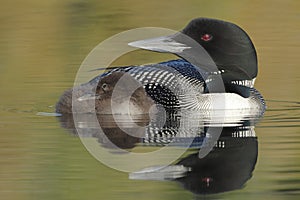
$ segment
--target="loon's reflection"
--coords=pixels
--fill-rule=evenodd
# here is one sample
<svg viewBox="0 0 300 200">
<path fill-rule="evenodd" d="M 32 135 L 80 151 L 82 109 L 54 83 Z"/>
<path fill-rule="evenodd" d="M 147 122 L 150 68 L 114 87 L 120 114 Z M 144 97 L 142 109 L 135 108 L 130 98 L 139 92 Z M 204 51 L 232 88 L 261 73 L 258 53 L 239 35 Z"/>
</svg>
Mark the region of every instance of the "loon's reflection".
<svg viewBox="0 0 300 200">
<path fill-rule="evenodd" d="M 172 180 L 181 183 L 184 188 L 187 189 L 196 194 L 208 194 L 225 192 L 242 188 L 251 177 L 257 160 L 258 150 L 258 143 L 253 126 L 244 126 L 240 127 L 224 127 L 220 136 L 210 153 L 203 158 L 199 158 L 198 149 L 190 148 L 188 156 L 181 158 L 174 164 L 163 168 L 152 167 L 129 174 L 131 179 L 156 180 Z M 194 139 L 192 146 L 199 146 L 199 140 Z"/>
<path fill-rule="evenodd" d="M 187 153 L 173 164 L 163 168 L 156 166 L 149 166 L 149 168 L 134 172 L 129 175 L 129 179 L 158 180 L 169 180 L 181 183 L 183 187 L 192 192 L 198 194 L 205 194 L 225 192 L 241 188 L 245 185 L 246 181 L 250 179 L 256 163 L 258 151 L 258 144 L 254 129 L 255 120 L 247 120 L 239 121 L 239 123 L 215 124 L 213 128 L 219 128 L 221 131 L 216 141 L 212 140 L 213 145 L 209 153 L 202 158 L 199 158 L 199 149 L 205 148 L 211 135 L 212 127 L 209 127 L 207 123 L 200 122 L 196 120 L 189 120 L 187 129 L 179 127 L 183 126 L 182 118 L 177 116 L 168 116 L 163 124 L 158 123 L 162 120 L 156 120 L 150 121 L 141 116 L 134 119 L 134 124 L 130 123 L 123 117 L 117 119 L 109 115 L 97 115 L 97 119 L 92 115 L 86 114 L 76 115 L 76 125 L 74 122 L 73 115 L 64 115 L 60 117 L 61 125 L 65 128 L 71 130 L 73 134 L 80 135 L 80 137 L 91 137 L 96 138 L 100 145 L 106 148 L 113 149 L 119 148 L 124 149 L 133 149 L 136 145 L 149 146 L 160 146 L 169 144 L 176 145 L 189 146 Z M 100 124 L 101 130 L 98 129 Z"/>
<path fill-rule="evenodd" d="M 241 135 L 244 136 L 248 134 L 248 131 L 242 131 L 238 132 L 230 128 L 225 128 L 215 147 L 206 157 L 199 159 L 197 153 L 192 154 L 187 157 L 180 160 L 176 165 L 182 165 L 191 169 L 183 177 L 175 179 L 174 180 L 182 183 L 183 187 L 195 193 L 205 194 L 210 193 L 218 193 L 242 188 L 248 179 L 250 179 L 256 163 L 258 151 L 257 139 L 254 135 L 254 131 L 247 137 L 236 137 Z"/>
</svg>

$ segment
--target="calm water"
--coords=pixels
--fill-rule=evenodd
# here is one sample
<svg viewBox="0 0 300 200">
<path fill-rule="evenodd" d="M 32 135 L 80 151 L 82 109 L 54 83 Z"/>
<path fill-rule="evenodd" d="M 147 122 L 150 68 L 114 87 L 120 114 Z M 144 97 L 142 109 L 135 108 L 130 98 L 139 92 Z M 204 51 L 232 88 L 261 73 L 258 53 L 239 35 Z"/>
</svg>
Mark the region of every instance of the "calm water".
<svg viewBox="0 0 300 200">
<path fill-rule="evenodd" d="M 113 1 L 107 2 L 89 1 L 38 1 L 30 0 L 25 4 L 21 1 L 3 1 L 0 8 L 0 93 L 0 128 L 1 132 L 0 159 L 0 195 L 2 199 L 193 199 L 197 198 L 218 199 L 300 199 L 300 92 L 299 88 L 300 74 L 299 62 L 300 44 L 299 10 L 300 6 L 299 1 L 186 1 L 175 1 L 171 3 L 159 1 Z M 136 180 L 129 179 L 129 174 L 111 169 L 97 161 L 83 146 L 79 138 L 62 128 L 56 117 L 36 115 L 40 112 L 54 112 L 53 106 L 63 91 L 72 86 L 77 71 L 84 58 L 98 43 L 115 34 L 128 29 L 147 26 L 163 27 L 178 30 L 185 26 L 189 20 L 200 16 L 218 18 L 234 22 L 243 27 L 252 38 L 258 51 L 259 65 L 259 75 L 256 82 L 256 87 L 263 95 L 267 101 L 268 108 L 264 118 L 255 128 L 258 148 L 258 156 L 252 176 L 241 189 L 215 195 L 197 196 L 182 187 L 178 181 Z M 147 52 L 134 52 L 118 59 L 114 64 L 134 64 L 160 61 L 173 56 Z"/>
</svg>

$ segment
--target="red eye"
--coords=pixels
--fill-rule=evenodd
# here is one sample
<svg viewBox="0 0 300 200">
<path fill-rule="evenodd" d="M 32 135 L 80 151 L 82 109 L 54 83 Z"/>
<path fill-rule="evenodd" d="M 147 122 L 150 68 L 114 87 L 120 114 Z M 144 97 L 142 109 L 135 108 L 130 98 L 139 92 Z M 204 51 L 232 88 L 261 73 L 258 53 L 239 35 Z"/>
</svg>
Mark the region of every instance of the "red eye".
<svg viewBox="0 0 300 200">
<path fill-rule="evenodd" d="M 201 39 L 206 42 L 211 40 L 213 37 L 213 36 L 209 34 L 206 34 L 202 35 Z"/>
</svg>

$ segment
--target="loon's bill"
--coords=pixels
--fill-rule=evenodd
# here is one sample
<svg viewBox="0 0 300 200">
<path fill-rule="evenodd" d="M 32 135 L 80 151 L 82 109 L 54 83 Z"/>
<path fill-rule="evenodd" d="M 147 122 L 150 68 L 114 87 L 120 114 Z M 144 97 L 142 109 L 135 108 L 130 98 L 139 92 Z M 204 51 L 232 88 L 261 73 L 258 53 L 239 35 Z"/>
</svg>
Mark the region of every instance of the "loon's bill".
<svg viewBox="0 0 300 200">
<path fill-rule="evenodd" d="M 184 43 L 181 43 L 175 40 L 174 39 L 174 35 L 169 35 L 171 36 L 165 36 L 154 38 L 136 41 L 128 43 L 129 46 L 135 47 L 148 50 L 160 52 L 175 53 L 173 54 L 182 53 L 184 50 L 189 49 L 193 47 L 188 46 Z"/>
</svg>

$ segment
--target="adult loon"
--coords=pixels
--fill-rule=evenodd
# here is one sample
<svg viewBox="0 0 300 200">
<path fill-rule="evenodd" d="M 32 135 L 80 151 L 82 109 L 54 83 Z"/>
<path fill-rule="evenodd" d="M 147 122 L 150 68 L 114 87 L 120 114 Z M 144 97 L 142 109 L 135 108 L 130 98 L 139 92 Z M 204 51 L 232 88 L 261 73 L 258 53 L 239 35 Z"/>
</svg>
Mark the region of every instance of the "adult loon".
<svg viewBox="0 0 300 200">
<path fill-rule="evenodd" d="M 72 92 L 78 93 L 72 96 L 77 98 L 76 100 L 82 104 L 80 111 L 85 111 L 90 112 L 94 108 L 85 108 L 84 101 L 95 100 L 95 104 L 96 111 L 100 113 L 104 110 L 100 107 L 106 107 L 111 100 L 112 95 L 102 95 L 107 93 L 106 88 L 109 84 L 108 79 L 115 80 L 110 82 L 112 89 L 120 78 L 113 78 L 121 73 L 130 75 L 129 79 L 135 79 L 142 87 L 142 92 L 134 97 L 134 102 L 142 102 L 146 99 L 148 103 L 146 107 L 141 104 L 133 104 L 138 107 L 150 108 L 154 105 L 160 104 L 166 109 L 170 110 L 183 109 L 245 109 L 256 110 L 258 115 L 263 115 L 265 108 L 265 104 L 264 100 L 258 91 L 253 88 L 254 82 L 257 75 L 257 58 L 254 46 L 246 32 L 236 25 L 232 23 L 215 19 L 203 18 L 198 18 L 193 20 L 180 32 L 173 35 L 150 39 L 132 42 L 128 45 L 152 51 L 172 53 L 178 55 L 181 59 L 168 61 L 150 65 L 118 67 L 96 77 L 87 83 L 80 86 L 75 90 L 69 90 L 62 95 L 56 106 L 56 112 L 63 113 L 72 113 L 71 103 Z M 152 104 L 149 98 L 153 100 Z"/>
</svg>

